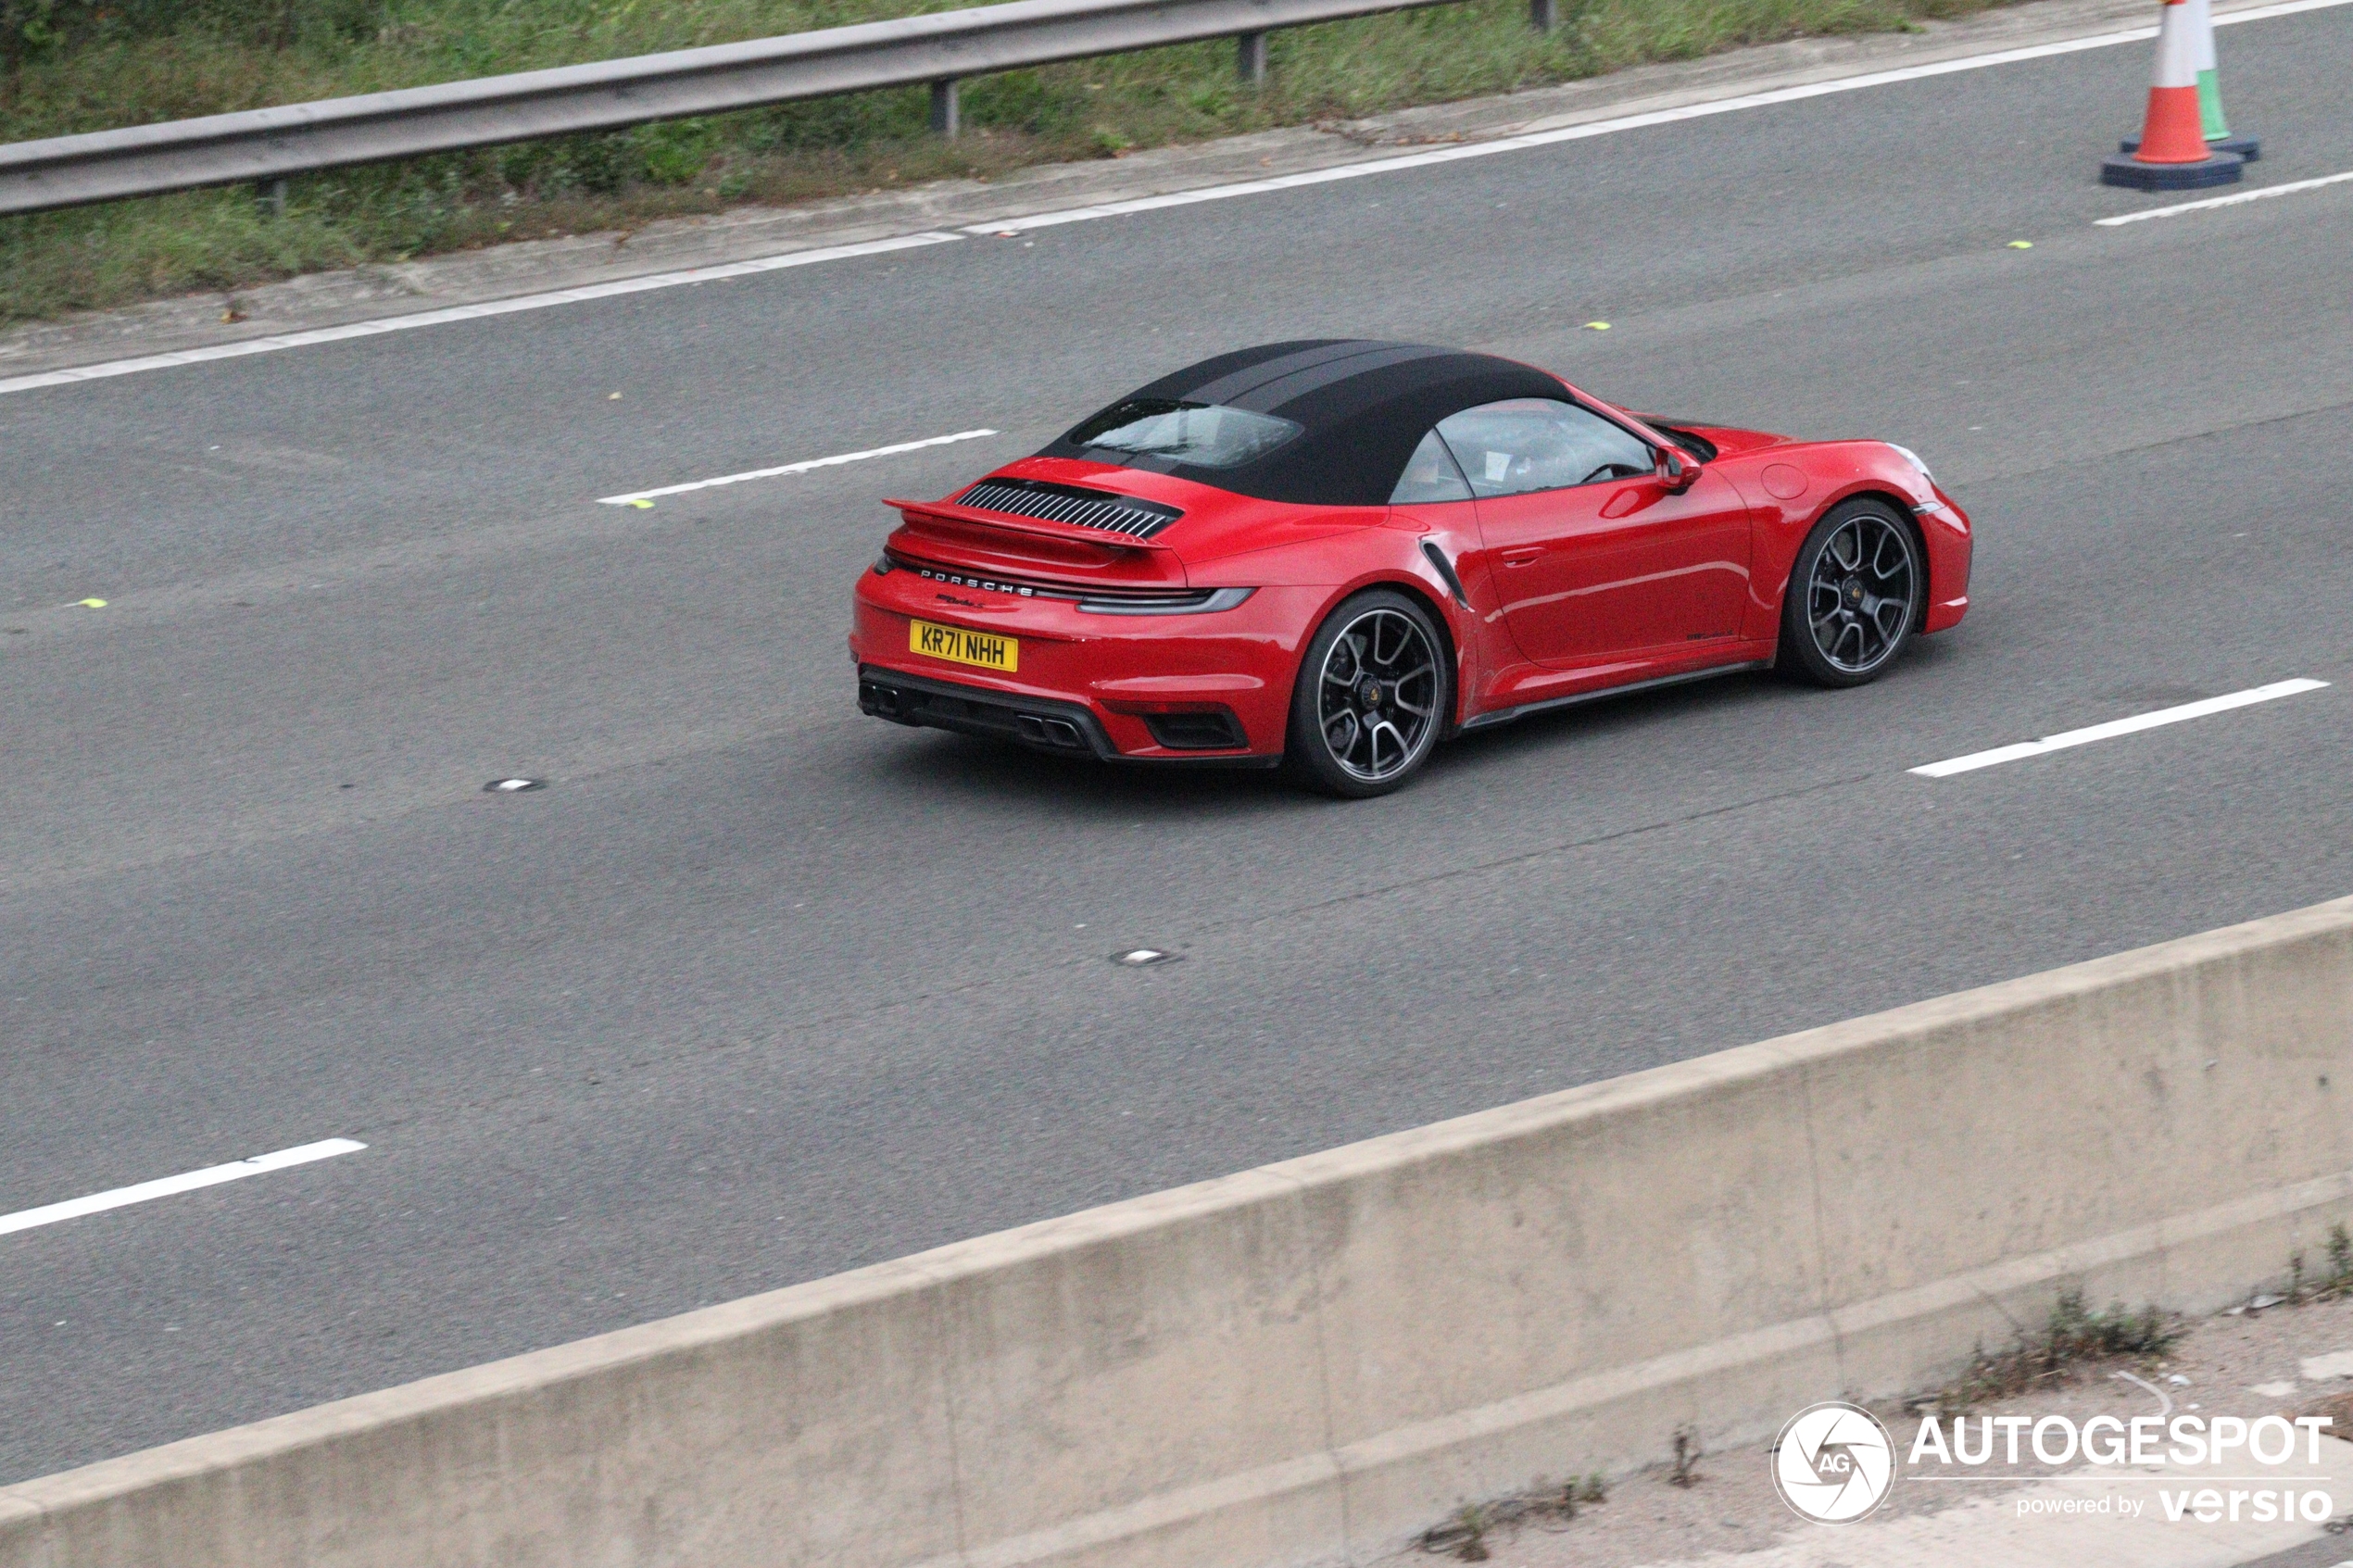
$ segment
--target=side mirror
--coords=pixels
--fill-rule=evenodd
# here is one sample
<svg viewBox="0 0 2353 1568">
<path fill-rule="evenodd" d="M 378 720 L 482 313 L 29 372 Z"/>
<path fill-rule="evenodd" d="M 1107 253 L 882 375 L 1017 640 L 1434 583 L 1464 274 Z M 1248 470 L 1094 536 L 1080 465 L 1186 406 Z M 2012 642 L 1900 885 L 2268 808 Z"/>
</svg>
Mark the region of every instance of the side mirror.
<svg viewBox="0 0 2353 1568">
<path fill-rule="evenodd" d="M 1700 464 L 1687 454 L 1670 446 L 1659 448 L 1656 455 L 1656 481 L 1664 490 L 1671 494 L 1680 494 L 1690 489 L 1699 477 Z"/>
</svg>

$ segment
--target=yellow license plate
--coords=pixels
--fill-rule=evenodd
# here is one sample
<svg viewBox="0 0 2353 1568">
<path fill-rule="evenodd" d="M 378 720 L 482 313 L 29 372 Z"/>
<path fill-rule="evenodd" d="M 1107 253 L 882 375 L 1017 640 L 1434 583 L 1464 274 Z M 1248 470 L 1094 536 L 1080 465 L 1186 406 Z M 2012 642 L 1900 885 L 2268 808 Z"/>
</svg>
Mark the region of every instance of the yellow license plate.
<svg viewBox="0 0 2353 1568">
<path fill-rule="evenodd" d="M 1005 672 L 1015 672 L 1018 669 L 1019 645 L 1014 638 L 914 620 L 911 623 L 910 648 L 913 653 Z"/>
</svg>

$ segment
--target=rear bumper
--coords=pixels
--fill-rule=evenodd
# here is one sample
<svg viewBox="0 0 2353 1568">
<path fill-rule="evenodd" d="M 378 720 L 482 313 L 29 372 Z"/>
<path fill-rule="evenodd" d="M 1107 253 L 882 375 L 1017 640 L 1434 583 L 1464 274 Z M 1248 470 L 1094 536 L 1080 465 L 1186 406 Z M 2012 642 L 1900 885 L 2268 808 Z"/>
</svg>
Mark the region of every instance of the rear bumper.
<svg viewBox="0 0 2353 1568">
<path fill-rule="evenodd" d="M 861 709 L 895 721 L 993 736 L 1048 751 L 1127 761 L 1263 766 L 1277 762 L 1286 744 L 1290 685 L 1305 628 L 1312 627 L 1330 591 L 1281 587 L 1258 590 L 1238 607 L 1212 612 L 1147 615 L 1091 613 L 1061 600 L 1019 598 L 974 587 L 948 593 L 912 571 L 863 572 L 854 594 L 849 651 L 859 670 Z M 1003 637 L 1017 644 L 1017 669 L 1001 672 L 952 662 L 910 647 L 915 618 Z"/>
<path fill-rule="evenodd" d="M 1142 756 L 1121 751 L 1097 713 L 1085 704 L 992 689 L 862 663 L 858 670 L 860 711 L 910 726 L 938 728 L 1016 743 L 1038 750 L 1094 757 L 1101 760 L 1220 767 L 1272 767 L 1282 759 L 1240 752 L 1247 739 L 1231 711 L 1194 710 L 1179 714 L 1141 716 L 1156 745 Z"/>
</svg>

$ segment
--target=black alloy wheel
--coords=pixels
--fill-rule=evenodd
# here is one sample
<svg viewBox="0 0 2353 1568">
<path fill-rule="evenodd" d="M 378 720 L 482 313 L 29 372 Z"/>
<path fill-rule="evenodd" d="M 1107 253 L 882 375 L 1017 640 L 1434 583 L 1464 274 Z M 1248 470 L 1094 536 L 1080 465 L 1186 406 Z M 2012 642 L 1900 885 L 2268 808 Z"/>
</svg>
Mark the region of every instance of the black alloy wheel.
<svg viewBox="0 0 2353 1568">
<path fill-rule="evenodd" d="M 1333 611 L 1308 644 L 1294 687 L 1287 759 L 1317 789 L 1344 797 L 1363 799 L 1400 787 L 1426 760 L 1443 728 L 1453 688 L 1442 638 L 1426 608 L 1403 594 L 1378 588 L 1352 598 Z"/>
<path fill-rule="evenodd" d="M 1814 684 L 1833 688 L 1858 685 L 1876 678 L 1897 656 L 1917 628 L 1925 597 L 1926 577 L 1919 548 L 1908 524 L 1888 502 L 1862 496 L 1833 508 L 1814 527 L 1798 553 L 1784 598 L 1780 665 Z"/>
</svg>

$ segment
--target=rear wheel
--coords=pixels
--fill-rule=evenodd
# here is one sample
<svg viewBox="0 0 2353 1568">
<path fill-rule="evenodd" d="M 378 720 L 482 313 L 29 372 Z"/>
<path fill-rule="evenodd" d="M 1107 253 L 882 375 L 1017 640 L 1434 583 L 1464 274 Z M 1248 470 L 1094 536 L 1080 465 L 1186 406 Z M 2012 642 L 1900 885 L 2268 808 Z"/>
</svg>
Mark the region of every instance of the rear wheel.
<svg viewBox="0 0 2353 1568">
<path fill-rule="evenodd" d="M 1797 555 L 1784 597 L 1780 666 L 1823 687 L 1847 687 L 1872 681 L 1895 659 L 1915 631 L 1925 591 L 1925 573 L 1919 547 L 1909 528 L 1890 505 L 1868 496 L 1835 507 L 1815 526 Z"/>
<path fill-rule="evenodd" d="M 1362 799 L 1399 788 L 1423 765 L 1441 732 L 1452 689 L 1441 637 L 1427 609 L 1403 593 L 1378 589 L 1353 597 L 1332 612 L 1312 638 L 1302 659 L 1291 705 L 1287 761 L 1306 783 L 1331 795 Z"/>
</svg>

